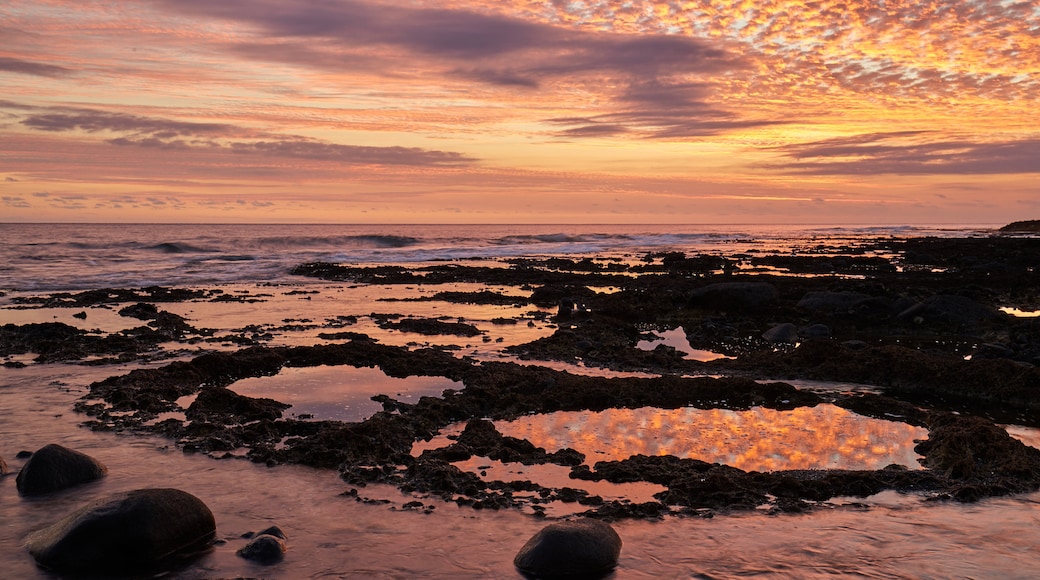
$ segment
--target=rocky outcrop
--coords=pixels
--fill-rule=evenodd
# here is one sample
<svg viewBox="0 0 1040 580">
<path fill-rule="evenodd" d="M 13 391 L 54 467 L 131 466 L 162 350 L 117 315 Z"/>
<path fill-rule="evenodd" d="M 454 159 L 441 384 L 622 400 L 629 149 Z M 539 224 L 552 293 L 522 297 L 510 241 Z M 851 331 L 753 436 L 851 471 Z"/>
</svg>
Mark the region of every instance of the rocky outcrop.
<svg viewBox="0 0 1040 580">
<path fill-rule="evenodd" d="M 19 494 L 27 496 L 45 494 L 99 479 L 107 473 L 107 468 L 97 460 L 85 454 L 54 444 L 49 444 L 34 453 L 24 465 L 17 476 L 16 484 Z"/>
<path fill-rule="evenodd" d="M 724 282 L 712 284 L 693 290 L 689 295 L 689 306 L 693 308 L 728 311 L 761 311 L 778 301 L 778 289 L 773 285 L 768 283 L 752 282 Z"/>
<path fill-rule="evenodd" d="M 550 524 L 531 537 L 514 558 L 514 565 L 523 573 L 540 578 L 599 578 L 613 570 L 617 565 L 623 541 L 609 524 L 594 520 L 577 520 Z"/>
<path fill-rule="evenodd" d="M 62 573 L 107 575 L 151 571 L 205 549 L 215 535 L 215 521 L 212 513 L 202 501 L 190 494 L 176 489 L 143 489 L 118 494 L 93 502 L 74 512 L 54 524 L 31 535 L 27 543 L 28 550 L 40 565 Z"/>
</svg>

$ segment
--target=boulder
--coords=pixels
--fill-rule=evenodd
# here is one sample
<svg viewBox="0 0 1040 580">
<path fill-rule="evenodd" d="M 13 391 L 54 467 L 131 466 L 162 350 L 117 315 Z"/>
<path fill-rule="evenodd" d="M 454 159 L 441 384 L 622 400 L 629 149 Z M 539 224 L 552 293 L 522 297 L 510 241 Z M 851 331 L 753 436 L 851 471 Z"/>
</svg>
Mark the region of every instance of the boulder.
<svg viewBox="0 0 1040 580">
<path fill-rule="evenodd" d="M 107 473 L 107 468 L 97 460 L 87 455 L 56 444 L 49 444 L 32 454 L 16 476 L 16 488 L 21 495 L 38 495 L 52 492 L 99 479 Z"/>
<path fill-rule="evenodd" d="M 811 324 L 802 330 L 803 335 L 808 338 L 826 338 L 831 336 L 831 330 L 829 326 L 817 323 L 815 324 Z"/>
<path fill-rule="evenodd" d="M 901 319 L 925 322 L 942 323 L 959 326 L 968 326 L 986 322 L 993 322 L 1000 321 L 1004 316 L 998 311 L 983 305 L 967 297 L 956 295 L 935 295 L 904 310 L 897 317 Z"/>
<path fill-rule="evenodd" d="M 215 535 L 215 520 L 209 508 L 195 496 L 176 489 L 142 489 L 117 494 L 88 504 L 52 525 L 30 535 L 26 545 L 32 555 L 41 566 L 63 573 L 122 574 L 155 569 L 206 549 Z"/>
<path fill-rule="evenodd" d="M 286 534 L 277 526 L 273 526 L 254 535 L 246 546 L 240 549 L 235 553 L 240 557 L 263 564 L 272 564 L 282 560 L 287 549 L 286 544 Z"/>
<path fill-rule="evenodd" d="M 777 288 L 771 284 L 758 282 L 728 282 L 711 284 L 694 290 L 689 294 L 689 307 L 696 308 L 723 310 L 746 310 L 757 311 L 762 310 L 773 304 L 778 300 L 779 294 Z"/>
<path fill-rule="evenodd" d="M 622 540 L 611 526 L 598 520 L 577 520 L 550 524 L 531 537 L 514 558 L 514 564 L 522 573 L 541 578 L 596 578 L 606 575 L 617 566 L 622 544 Z"/>
<path fill-rule="evenodd" d="M 797 326 L 791 323 L 784 323 L 775 326 L 763 333 L 762 337 L 769 342 L 774 343 L 780 343 L 793 344 L 797 342 L 799 338 Z"/>
<path fill-rule="evenodd" d="M 812 291 L 805 294 L 797 304 L 797 308 L 816 313 L 847 313 L 856 306 L 871 298 L 869 295 L 856 292 L 838 292 Z"/>
</svg>

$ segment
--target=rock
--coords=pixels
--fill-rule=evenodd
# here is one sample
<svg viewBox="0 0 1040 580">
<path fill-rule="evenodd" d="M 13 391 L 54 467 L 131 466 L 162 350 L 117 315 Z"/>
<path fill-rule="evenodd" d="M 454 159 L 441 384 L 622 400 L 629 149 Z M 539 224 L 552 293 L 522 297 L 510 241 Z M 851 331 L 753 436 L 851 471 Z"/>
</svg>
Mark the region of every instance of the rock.
<svg viewBox="0 0 1040 580">
<path fill-rule="evenodd" d="M 993 322 L 1001 320 L 1002 314 L 967 297 L 955 295 L 936 295 L 904 310 L 897 317 L 906 320 L 915 320 L 919 318 L 924 322 L 943 323 L 960 326 L 972 325 L 984 322 Z"/>
<path fill-rule="evenodd" d="M 842 347 L 847 350 L 862 350 L 867 349 L 869 345 L 865 341 L 853 339 L 841 343 Z"/>
<path fill-rule="evenodd" d="M 1010 223 L 1000 228 L 999 231 L 1007 233 L 1010 232 L 1035 233 L 1040 233 L 1040 220 L 1029 220 L 1025 221 L 1018 221 Z"/>
<path fill-rule="evenodd" d="M 794 344 L 799 340 L 797 326 L 791 323 L 784 323 L 774 326 L 761 335 L 764 339 L 772 343 L 779 343 Z"/>
<path fill-rule="evenodd" d="M 52 492 L 99 479 L 107 473 L 107 468 L 97 460 L 85 454 L 54 444 L 49 444 L 32 454 L 17 475 L 16 486 L 20 495 L 38 495 Z"/>
<path fill-rule="evenodd" d="M 831 336 L 831 330 L 829 326 L 822 324 L 811 324 L 802 330 L 803 335 L 808 338 L 826 338 Z"/>
<path fill-rule="evenodd" d="M 215 521 L 212 513 L 202 501 L 188 493 L 174 489 L 142 489 L 117 494 L 88 504 L 52 525 L 32 534 L 27 541 L 28 550 L 40 565 L 64 573 L 121 574 L 151 569 L 205 549 L 215 535 Z"/>
<path fill-rule="evenodd" d="M 87 318 L 87 313 L 84 311 L 82 311 L 71 315 L 75 318 L 79 319 L 84 320 Z"/>
<path fill-rule="evenodd" d="M 779 294 L 777 288 L 771 284 L 767 283 L 728 282 L 712 284 L 692 291 L 689 295 L 689 306 L 695 308 L 703 308 L 721 310 L 749 310 L 756 311 L 764 309 L 778 300 Z"/>
<path fill-rule="evenodd" d="M 263 564 L 272 564 L 282 560 L 287 549 L 285 533 L 277 526 L 273 526 L 260 532 L 253 536 L 247 545 L 235 552 L 240 557 Z"/>
<path fill-rule="evenodd" d="M 622 540 L 611 526 L 598 520 L 578 520 L 555 523 L 547 526 L 531 537 L 514 558 L 514 565 L 523 573 L 542 578 L 597 578 L 605 575 L 617 566 L 622 544 Z"/>
<path fill-rule="evenodd" d="M 856 292 L 828 292 L 814 291 L 807 292 L 797 304 L 797 308 L 816 313 L 831 313 L 848 312 L 857 305 L 869 299 L 869 295 Z"/>
</svg>

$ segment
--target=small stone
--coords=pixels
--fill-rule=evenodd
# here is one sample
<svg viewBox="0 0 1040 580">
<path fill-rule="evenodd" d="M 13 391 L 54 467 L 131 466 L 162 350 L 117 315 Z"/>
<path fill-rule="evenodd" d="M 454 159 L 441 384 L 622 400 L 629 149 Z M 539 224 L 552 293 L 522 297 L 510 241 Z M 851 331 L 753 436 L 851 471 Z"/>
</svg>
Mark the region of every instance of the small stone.
<svg viewBox="0 0 1040 580">
<path fill-rule="evenodd" d="M 242 558 L 264 564 L 272 564 L 282 560 L 287 549 L 285 539 L 268 533 L 261 533 L 252 538 L 247 545 L 236 552 Z"/>
<path fill-rule="evenodd" d="M 599 578 L 613 570 L 617 565 L 622 543 L 621 539 L 611 525 L 595 520 L 577 520 L 550 524 L 531 537 L 514 558 L 514 565 L 523 573 L 542 578 Z"/>
<path fill-rule="evenodd" d="M 782 343 L 793 344 L 798 341 L 798 331 L 796 325 L 789 323 L 784 323 L 775 326 L 766 331 L 762 336 L 766 340 L 772 343 Z"/>
</svg>

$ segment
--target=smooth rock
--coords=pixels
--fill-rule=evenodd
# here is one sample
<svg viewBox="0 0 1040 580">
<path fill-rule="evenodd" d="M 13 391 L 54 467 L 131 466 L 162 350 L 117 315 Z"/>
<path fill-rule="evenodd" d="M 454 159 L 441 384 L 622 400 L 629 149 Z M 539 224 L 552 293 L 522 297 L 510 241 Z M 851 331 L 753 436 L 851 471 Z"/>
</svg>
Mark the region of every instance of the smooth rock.
<svg viewBox="0 0 1040 580">
<path fill-rule="evenodd" d="M 176 489 L 142 489 L 117 494 L 88 504 L 52 525 L 32 534 L 27 541 L 28 550 L 40 565 L 64 573 L 122 574 L 151 569 L 206 548 L 215 535 L 214 515 L 202 501 L 190 494 Z"/>
<path fill-rule="evenodd" d="M 801 331 L 803 335 L 808 338 L 826 338 L 831 336 L 831 328 L 827 325 L 816 323 L 808 326 Z"/>
<path fill-rule="evenodd" d="M 541 578 L 597 578 L 607 574 L 617 566 L 622 544 L 622 540 L 611 526 L 598 520 L 578 520 L 555 523 L 547 526 L 531 537 L 514 558 L 514 565 L 525 574 Z"/>
<path fill-rule="evenodd" d="M 779 296 L 777 288 L 770 283 L 750 282 L 729 282 L 712 284 L 693 290 L 689 295 L 689 306 L 696 308 L 707 308 L 721 310 L 750 310 L 755 311 L 762 310 L 776 302 Z"/>
<path fill-rule="evenodd" d="M 797 304 L 797 308 L 818 313 L 829 313 L 848 312 L 857 305 L 869 299 L 869 295 L 856 292 L 840 292 L 812 291 L 806 293 Z"/>
<path fill-rule="evenodd" d="M 774 326 L 761 335 L 764 339 L 772 343 L 782 343 L 793 344 L 797 342 L 799 338 L 797 326 L 791 323 L 785 323 Z"/>
<path fill-rule="evenodd" d="M 52 492 L 99 479 L 107 473 L 107 468 L 97 460 L 85 454 L 54 444 L 49 444 L 32 454 L 16 476 L 16 488 L 21 495 L 38 495 Z"/>
</svg>

